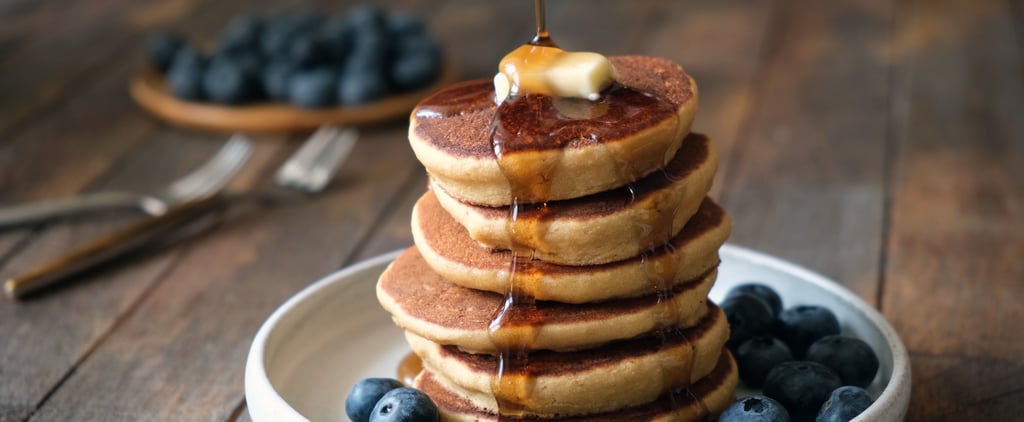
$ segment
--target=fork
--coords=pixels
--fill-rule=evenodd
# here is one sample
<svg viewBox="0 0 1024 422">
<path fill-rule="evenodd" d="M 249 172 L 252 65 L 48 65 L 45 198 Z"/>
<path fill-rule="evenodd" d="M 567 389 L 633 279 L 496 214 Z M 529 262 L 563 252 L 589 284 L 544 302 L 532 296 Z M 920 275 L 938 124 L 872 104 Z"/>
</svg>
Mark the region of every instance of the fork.
<svg viewBox="0 0 1024 422">
<path fill-rule="evenodd" d="M 4 292 L 8 297 L 16 299 L 112 260 L 150 244 L 186 226 L 208 212 L 226 206 L 229 200 L 239 198 L 219 193 L 171 207 L 159 216 L 147 218 L 87 244 L 62 257 L 7 280 L 4 286 Z M 297 190 L 310 194 L 318 193 L 325 189 L 331 178 L 351 151 L 358 137 L 355 129 L 343 129 L 326 125 L 320 129 L 281 166 L 275 175 L 275 184 L 282 189 Z M 258 192 L 247 192 L 237 196 L 250 196 Z"/>
<path fill-rule="evenodd" d="M 142 194 L 126 192 L 100 192 L 83 194 L 67 198 L 47 200 L 33 203 L 0 208 L 0 230 L 18 226 L 48 221 L 59 218 L 85 213 L 113 209 L 137 209 L 151 216 L 163 215 L 171 206 L 204 198 L 222 189 L 232 178 L 248 159 L 252 151 L 252 144 L 244 135 L 234 134 L 219 151 L 202 165 L 154 194 Z"/>
</svg>

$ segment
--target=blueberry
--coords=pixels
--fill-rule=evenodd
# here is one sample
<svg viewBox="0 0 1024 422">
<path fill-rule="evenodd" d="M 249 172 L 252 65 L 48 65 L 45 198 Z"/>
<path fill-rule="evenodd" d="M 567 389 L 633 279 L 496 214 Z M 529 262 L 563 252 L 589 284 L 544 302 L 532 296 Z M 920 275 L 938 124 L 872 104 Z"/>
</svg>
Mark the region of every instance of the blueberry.
<svg viewBox="0 0 1024 422">
<path fill-rule="evenodd" d="M 773 317 L 778 316 L 782 309 L 782 302 L 781 298 L 777 292 L 769 286 L 764 284 L 751 282 L 738 285 L 733 288 L 728 292 L 727 297 L 737 294 L 745 293 L 753 295 L 760 298 L 771 307 Z"/>
<path fill-rule="evenodd" d="M 759 298 L 748 294 L 737 294 L 726 298 L 721 307 L 725 314 L 730 325 L 730 336 L 727 342 L 727 347 L 734 351 L 742 343 L 751 338 L 770 334 L 773 318 L 769 305 Z"/>
<path fill-rule="evenodd" d="M 179 34 L 169 31 L 160 31 L 151 35 L 147 40 L 146 46 L 147 60 L 156 68 L 161 72 L 165 72 L 169 69 L 176 54 L 181 47 L 186 44 L 185 39 Z"/>
<path fill-rule="evenodd" d="M 823 337 L 829 335 L 839 334 L 840 328 L 837 319 L 833 313 L 825 307 L 814 305 L 802 305 L 786 309 L 780 313 L 777 319 L 776 335 L 788 345 L 794 356 L 799 359 L 803 359 L 810 344 Z"/>
<path fill-rule="evenodd" d="M 340 64 L 344 62 L 353 46 L 354 31 L 347 21 L 340 19 L 332 19 L 324 24 L 320 29 L 319 35 L 325 51 L 331 63 Z"/>
<path fill-rule="evenodd" d="M 828 397 L 831 392 L 842 385 L 839 376 L 829 368 L 816 362 L 802 361 L 792 361 L 778 365 L 770 371 L 764 382 L 763 391 L 765 395 L 774 399 L 784 405 L 794 420 L 798 422 L 812 420 Z"/>
<path fill-rule="evenodd" d="M 337 79 L 336 72 L 329 68 L 319 68 L 311 70 L 301 71 L 292 75 L 288 87 L 288 99 L 293 104 L 305 108 L 321 108 L 331 106 L 337 102 L 334 93 L 334 86 Z"/>
<path fill-rule="evenodd" d="M 873 400 L 869 393 L 863 389 L 855 386 L 843 386 L 832 391 L 828 399 L 822 406 L 814 422 L 845 422 L 849 421 L 860 414 L 872 404 Z"/>
<path fill-rule="evenodd" d="M 299 33 L 293 35 L 289 41 L 286 52 L 287 56 L 291 63 L 300 68 L 311 68 L 329 63 L 329 52 L 319 37 L 313 33 Z"/>
<path fill-rule="evenodd" d="M 420 36 L 426 34 L 426 28 L 422 20 L 416 14 L 401 12 L 394 12 L 385 17 L 385 24 L 386 28 L 391 35 L 396 37 L 411 36 Z"/>
<path fill-rule="evenodd" d="M 274 61 L 265 66 L 262 72 L 262 85 L 263 91 L 267 98 L 273 101 L 282 102 L 286 102 L 289 98 L 289 82 L 295 70 L 291 64 L 285 61 Z"/>
<path fill-rule="evenodd" d="M 734 354 L 739 368 L 739 377 L 749 388 L 760 388 L 771 369 L 779 364 L 793 360 L 793 356 L 788 347 L 775 337 L 753 337 L 744 342 L 736 349 Z"/>
<path fill-rule="evenodd" d="M 362 69 L 356 66 L 346 66 L 346 69 L 337 83 L 337 100 L 343 105 L 359 105 L 374 101 L 383 98 L 388 92 L 388 85 L 384 76 L 379 72 L 371 70 Z"/>
<path fill-rule="evenodd" d="M 260 41 L 260 50 L 265 57 L 272 58 L 282 56 L 286 54 L 290 39 L 297 31 L 291 20 L 284 16 L 277 16 L 272 19 L 267 21 L 261 34 Z"/>
<path fill-rule="evenodd" d="M 424 49 L 400 53 L 390 66 L 390 79 L 394 87 L 401 91 L 409 91 L 425 87 L 438 78 L 441 68 L 441 61 L 440 56 L 435 49 Z"/>
<path fill-rule="evenodd" d="M 370 417 L 370 422 L 436 422 L 440 420 L 438 409 L 429 397 L 420 391 L 413 388 L 397 388 L 386 393 L 376 404 Z"/>
<path fill-rule="evenodd" d="M 211 61 L 203 76 L 203 89 L 209 99 L 216 103 L 234 105 L 240 104 L 257 99 L 260 97 L 258 76 L 239 62 L 227 56 L 221 56 Z"/>
<path fill-rule="evenodd" d="M 183 45 L 176 54 L 166 75 L 166 84 L 170 92 L 176 97 L 187 100 L 202 100 L 205 96 L 202 81 L 207 65 L 207 61 L 205 57 L 189 45 Z"/>
<path fill-rule="evenodd" d="M 363 3 L 352 7 L 346 12 L 346 20 L 355 27 L 360 29 L 371 28 L 378 30 L 386 29 L 386 14 L 382 9 L 372 4 Z"/>
<path fill-rule="evenodd" d="M 790 422 L 790 417 L 787 411 L 780 403 L 773 399 L 763 395 L 754 395 L 738 400 L 728 407 L 718 418 L 718 422 Z"/>
<path fill-rule="evenodd" d="M 250 15 L 241 15 L 234 18 L 221 33 L 218 40 L 216 50 L 218 53 L 225 52 L 231 52 L 247 50 L 252 51 L 257 51 L 259 47 L 262 29 L 264 24 L 263 20 L 258 17 Z"/>
<path fill-rule="evenodd" d="M 821 363 L 833 369 L 840 377 L 844 384 L 860 387 L 866 387 L 874 379 L 879 367 L 879 361 L 875 353 L 869 345 L 860 339 L 839 335 L 830 335 L 822 338 L 813 343 L 808 349 L 805 359 Z"/>
<path fill-rule="evenodd" d="M 386 393 L 392 390 L 403 387 L 403 385 L 399 380 L 384 378 L 367 378 L 358 382 L 353 386 L 346 399 L 345 404 L 345 411 L 349 418 L 354 422 L 368 422 L 376 404 Z"/>
</svg>

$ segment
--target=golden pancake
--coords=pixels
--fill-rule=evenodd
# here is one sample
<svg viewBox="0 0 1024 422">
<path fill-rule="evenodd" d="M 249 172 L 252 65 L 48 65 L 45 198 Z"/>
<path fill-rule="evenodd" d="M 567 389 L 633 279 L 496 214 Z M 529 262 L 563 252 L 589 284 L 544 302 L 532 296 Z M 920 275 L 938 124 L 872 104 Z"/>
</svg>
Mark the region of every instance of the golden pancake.
<svg viewBox="0 0 1024 422">
<path fill-rule="evenodd" d="M 592 302 L 648 294 L 659 285 L 670 286 L 676 282 L 690 280 L 718 265 L 718 249 L 725 241 L 730 233 L 731 221 L 723 210 L 709 199 L 705 199 L 698 210 L 679 233 L 665 246 L 627 260 L 592 266 L 565 266 L 536 261 L 530 263 L 539 276 L 532 292 L 536 299 L 572 303 Z M 433 192 L 427 192 L 414 207 L 412 225 L 414 240 L 419 251 L 432 269 L 454 283 L 470 288 L 504 293 L 508 287 L 511 252 L 496 252 L 470 239 L 466 230 L 441 208 Z"/>
<path fill-rule="evenodd" d="M 498 376 L 499 361 L 496 355 L 466 353 L 453 346 L 443 346 L 408 332 L 405 337 L 413 350 L 422 360 L 424 367 L 433 372 L 446 388 L 467 397 L 479 407 L 490 412 L 497 412 L 496 396 L 522 407 L 532 415 L 577 415 L 606 412 L 647 403 L 677 387 L 692 384 L 712 372 L 718 361 L 721 350 L 729 335 L 726 317 L 718 307 L 710 305 L 707 315 L 694 326 L 664 335 L 650 334 L 641 337 L 610 343 L 597 348 L 570 352 L 538 351 L 530 352 L 526 360 L 529 364 L 522 371 L 506 368 L 503 377 L 529 377 L 523 390 L 500 391 L 493 388 Z"/>
<path fill-rule="evenodd" d="M 601 413 L 595 413 L 579 416 L 504 416 L 503 421 L 598 422 L 692 422 L 709 420 L 724 411 L 734 401 L 734 393 L 738 380 L 737 368 L 728 350 L 723 349 L 713 372 L 687 388 L 678 389 L 650 403 Z M 425 369 L 416 379 L 414 386 L 428 394 L 437 405 L 443 422 L 498 421 L 497 412 L 487 410 L 476 404 L 469 398 L 446 388 L 444 384 L 438 380 L 439 376 Z"/>
<path fill-rule="evenodd" d="M 671 162 L 663 169 L 625 187 L 569 200 L 547 202 L 542 206 L 520 206 L 516 215 L 518 230 L 509 230 L 510 207 L 488 207 L 466 204 L 452 197 L 440 185 L 433 189 L 440 203 L 469 233 L 474 240 L 496 249 L 509 250 L 514 246 L 530 251 L 533 257 L 551 263 L 566 265 L 592 265 L 618 261 L 637 256 L 643 251 L 662 246 L 678 233 L 698 208 L 711 186 L 718 162 L 717 153 L 711 140 L 702 135 L 690 134 Z"/>
<path fill-rule="evenodd" d="M 410 143 L 418 159 L 449 194 L 467 203 L 494 206 L 510 205 L 514 199 L 521 203 L 534 203 L 578 197 L 625 186 L 668 164 L 691 127 L 698 100 L 696 85 L 680 66 L 667 59 L 642 56 L 611 57 L 620 84 L 605 90 L 600 101 L 557 99 L 545 96 L 528 95 L 496 105 L 491 80 L 470 81 L 446 88 L 422 101 L 412 113 L 409 134 Z M 514 133 L 514 139 L 503 142 L 492 134 Z M 511 185 L 529 185 L 529 191 Z M 499 163 L 496 151 L 502 155 Z"/>
<path fill-rule="evenodd" d="M 469 352 L 492 353 L 497 351 L 490 333 L 491 322 L 503 305 L 504 295 L 465 288 L 448 281 L 431 270 L 415 248 L 408 248 L 384 271 L 377 285 L 377 299 L 399 326 L 429 340 L 446 345 L 455 345 Z M 532 349 L 573 350 L 597 346 L 612 341 L 634 337 L 651 331 L 660 326 L 690 326 L 700 320 L 706 310 L 707 294 L 714 282 L 716 271 L 712 270 L 693 280 L 677 284 L 660 297 L 657 293 L 639 297 L 584 304 L 570 304 L 542 301 L 536 303 L 537 324 L 532 326 L 512 326 L 508 329 L 532 330 Z"/>
</svg>

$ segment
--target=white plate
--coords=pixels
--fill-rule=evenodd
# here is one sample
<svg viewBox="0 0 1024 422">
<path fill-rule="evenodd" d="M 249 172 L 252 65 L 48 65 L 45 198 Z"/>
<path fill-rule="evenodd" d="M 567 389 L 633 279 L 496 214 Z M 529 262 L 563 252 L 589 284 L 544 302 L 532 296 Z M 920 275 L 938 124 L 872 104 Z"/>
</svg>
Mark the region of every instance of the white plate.
<svg viewBox="0 0 1024 422">
<path fill-rule="evenodd" d="M 259 330 L 250 349 L 245 374 L 245 389 L 249 413 L 255 422 L 326 421 L 348 421 L 344 411 L 344 399 L 353 383 L 365 377 L 396 377 L 397 364 L 410 351 L 399 330 L 377 303 L 374 288 L 378 276 L 399 252 L 393 252 L 353 265 L 316 282 L 287 301 L 272 314 Z M 726 244 L 720 251 L 722 261 L 717 282 L 710 295 L 713 300 L 720 301 L 731 286 L 748 281 L 758 281 L 771 285 L 780 293 L 786 307 L 801 304 L 821 304 L 835 311 L 845 332 L 856 336 L 870 344 L 879 356 L 881 364 L 879 375 L 869 389 L 879 399 L 854 421 L 901 421 L 906 413 L 910 395 L 910 366 L 906 351 L 896 333 L 877 311 L 837 284 L 798 266 L 758 252 Z"/>
</svg>

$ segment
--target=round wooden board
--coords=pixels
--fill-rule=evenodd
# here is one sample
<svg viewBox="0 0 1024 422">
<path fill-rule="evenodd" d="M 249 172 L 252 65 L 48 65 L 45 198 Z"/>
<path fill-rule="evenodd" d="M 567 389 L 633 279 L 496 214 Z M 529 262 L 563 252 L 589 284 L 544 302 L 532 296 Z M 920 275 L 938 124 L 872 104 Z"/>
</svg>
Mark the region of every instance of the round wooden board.
<svg viewBox="0 0 1024 422">
<path fill-rule="evenodd" d="M 139 71 L 130 82 L 130 92 L 135 101 L 151 113 L 164 120 L 186 127 L 223 132 L 247 132 L 252 133 L 308 131 L 325 124 L 334 124 L 350 126 L 366 125 L 394 119 L 409 113 L 422 98 L 439 89 L 456 81 L 457 76 L 453 66 L 447 65 L 436 82 L 421 90 L 397 95 L 364 105 L 347 107 L 336 107 L 321 109 L 305 109 L 282 103 L 258 103 L 249 105 L 231 106 L 182 100 L 173 96 L 166 87 L 163 75 L 154 69 L 147 67 Z"/>
</svg>

